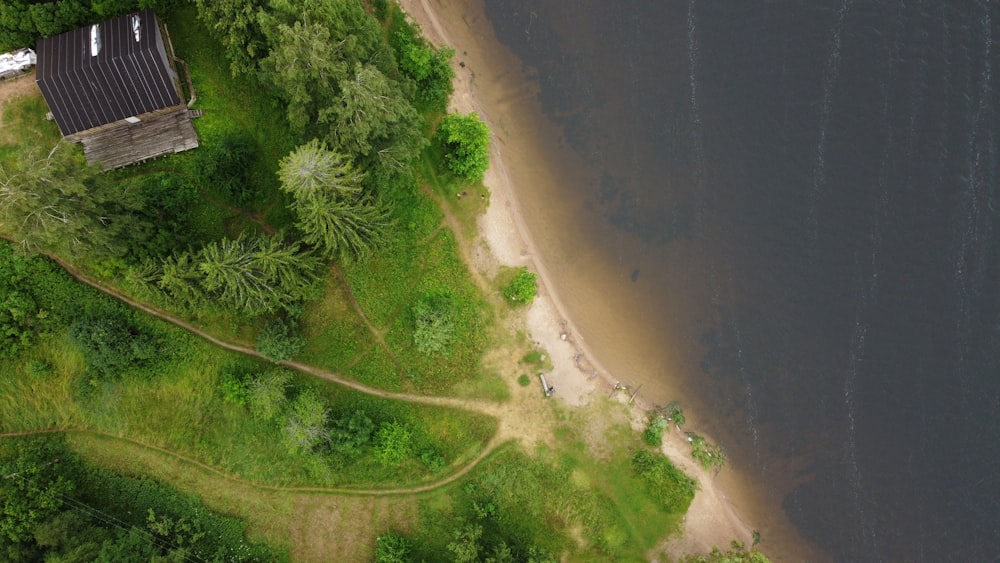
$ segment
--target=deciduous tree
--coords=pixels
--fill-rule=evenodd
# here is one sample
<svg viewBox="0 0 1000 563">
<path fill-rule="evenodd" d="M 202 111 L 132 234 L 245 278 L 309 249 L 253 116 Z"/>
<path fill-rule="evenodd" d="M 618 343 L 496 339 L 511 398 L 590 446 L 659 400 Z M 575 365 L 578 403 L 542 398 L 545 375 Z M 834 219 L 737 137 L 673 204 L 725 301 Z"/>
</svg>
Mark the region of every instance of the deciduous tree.
<svg viewBox="0 0 1000 563">
<path fill-rule="evenodd" d="M 490 133 L 486 124 L 474 113 L 464 115 L 458 114 L 449 114 L 443 118 L 436 135 L 440 142 L 448 151 L 446 158 L 448 168 L 453 172 L 470 180 L 480 181 L 489 165 L 489 141 Z"/>
<path fill-rule="evenodd" d="M 8 542 L 19 543 L 28 541 L 36 525 L 57 513 L 62 506 L 64 497 L 74 489 L 73 482 L 64 476 L 58 450 L 49 446 L 47 442 L 33 440 L 16 443 L 14 455 L 0 461 L 0 540 L 0 544 Z"/>
<path fill-rule="evenodd" d="M 308 452 L 312 450 L 329 436 L 326 427 L 329 412 L 326 405 L 314 392 L 308 390 L 301 393 L 294 401 L 285 428 L 286 443 L 292 452 Z"/>
</svg>

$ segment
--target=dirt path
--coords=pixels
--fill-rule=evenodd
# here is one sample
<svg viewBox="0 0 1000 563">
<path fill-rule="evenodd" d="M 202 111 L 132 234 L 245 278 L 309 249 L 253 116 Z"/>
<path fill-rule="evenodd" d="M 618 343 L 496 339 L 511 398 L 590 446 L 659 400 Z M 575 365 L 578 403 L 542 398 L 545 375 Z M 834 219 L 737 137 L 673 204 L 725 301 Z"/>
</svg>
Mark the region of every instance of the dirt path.
<svg viewBox="0 0 1000 563">
<path fill-rule="evenodd" d="M 278 492 L 301 493 L 345 494 L 369 496 L 414 494 L 430 491 L 447 485 L 463 477 L 503 443 L 495 438 L 474 458 L 453 473 L 439 480 L 417 486 L 398 488 L 354 488 L 290 486 L 270 485 L 246 480 L 224 472 L 195 459 L 165 448 L 149 444 L 138 440 L 93 429 L 62 428 L 6 433 L 0 433 L 0 439 L 34 436 L 50 434 L 86 434 L 103 437 L 127 443 L 171 457 L 228 481 L 259 490 Z"/>
<path fill-rule="evenodd" d="M 455 408 L 498 417 L 504 405 L 486 401 L 445 397 L 424 396 L 413 394 L 391 392 L 370 387 L 347 378 L 340 374 L 295 361 L 283 361 L 279 364 L 338 384 L 366 394 L 387 399 L 443 407 Z M 144 312 L 181 328 L 219 347 L 270 362 L 269 358 L 252 348 L 222 340 L 170 314 L 144 303 L 138 302 L 116 290 L 86 276 L 58 256 L 49 253 L 48 257 L 58 264 L 77 280 Z"/>
<path fill-rule="evenodd" d="M 280 365 L 341 385 L 366 394 L 382 398 L 432 406 L 466 410 L 493 417 L 498 423 L 496 434 L 475 459 L 454 474 L 440 481 L 401 491 L 410 493 L 428 491 L 445 485 L 464 475 L 502 444 L 513 441 L 520 441 L 530 452 L 536 443 L 552 441 L 549 430 L 554 422 L 552 410 L 548 409 L 534 386 L 527 388 L 512 388 L 515 398 L 507 404 L 482 400 L 426 396 L 404 393 L 396 393 L 373 388 L 347 378 L 340 374 L 296 361 L 281 361 Z M 147 304 L 136 301 L 114 289 L 89 278 L 57 256 L 48 256 L 76 279 L 139 310 L 179 327 L 219 347 L 259 359 L 269 361 L 264 355 L 249 347 L 222 340 L 176 317 Z M 391 489 L 366 491 L 354 489 L 344 489 L 357 494 L 390 494 Z"/>
</svg>

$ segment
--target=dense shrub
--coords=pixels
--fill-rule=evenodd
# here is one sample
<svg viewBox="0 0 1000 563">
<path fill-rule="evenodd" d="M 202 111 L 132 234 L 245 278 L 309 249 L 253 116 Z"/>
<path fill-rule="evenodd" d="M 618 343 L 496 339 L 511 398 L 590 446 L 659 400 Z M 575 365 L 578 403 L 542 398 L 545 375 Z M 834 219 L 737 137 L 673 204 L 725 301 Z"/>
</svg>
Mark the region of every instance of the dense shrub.
<svg viewBox="0 0 1000 563">
<path fill-rule="evenodd" d="M 334 453 L 340 456 L 345 460 L 350 460 L 360 455 L 371 442 L 375 428 L 375 424 L 367 415 L 364 410 L 357 410 L 352 413 L 334 421 L 329 434 L 331 448 Z"/>
<path fill-rule="evenodd" d="M 480 181 L 489 165 L 489 151 L 490 131 L 486 124 L 474 113 L 464 115 L 456 114 L 449 114 L 443 118 L 437 131 L 436 138 L 447 151 L 445 157 L 448 168 L 454 173 L 472 181 Z"/>
<path fill-rule="evenodd" d="M 88 371 L 91 375 L 104 379 L 116 378 L 127 372 L 135 371 L 152 366 L 159 359 L 163 358 L 165 347 L 158 337 L 147 328 L 140 327 L 132 313 L 120 306 L 109 304 L 87 312 L 76 320 L 70 327 L 71 338 L 80 346 L 87 364 Z"/>
<path fill-rule="evenodd" d="M 526 305 L 531 303 L 534 299 L 537 293 L 537 277 L 535 273 L 529 272 L 526 267 L 521 267 L 518 272 L 510 283 L 504 287 L 503 293 L 507 300 L 515 305 Z"/>
<path fill-rule="evenodd" d="M 286 392 L 291 378 L 287 371 L 279 369 L 269 371 L 254 378 L 249 382 L 247 392 L 247 404 L 252 416 L 258 420 L 267 421 L 274 420 L 285 407 L 287 400 Z"/>
<path fill-rule="evenodd" d="M 643 438 L 646 443 L 657 448 L 661 446 L 665 429 L 669 426 L 669 419 L 659 415 L 654 415 L 649 420 L 647 427 L 643 433 Z"/>
<path fill-rule="evenodd" d="M 394 421 L 381 425 L 376 436 L 376 444 L 375 459 L 381 464 L 387 466 L 397 466 L 410 456 L 412 445 L 412 436 L 408 428 L 399 422 Z"/>
<path fill-rule="evenodd" d="M 409 548 L 407 540 L 403 536 L 390 532 L 388 532 L 376 538 L 375 563 L 404 563 L 410 560 L 408 556 Z"/>
<path fill-rule="evenodd" d="M 149 230 L 134 231 L 128 241 L 129 251 L 128 260 L 133 263 L 139 263 L 146 259 L 159 259 L 190 245 L 200 246 L 202 242 L 194 228 L 191 213 L 195 208 L 200 196 L 195 185 L 181 175 L 166 173 L 153 173 L 141 177 L 127 180 L 120 183 L 118 189 L 122 191 L 137 194 L 142 198 L 140 214 L 147 218 L 142 224 L 149 225 Z"/>
<path fill-rule="evenodd" d="M 392 19 L 389 37 L 389 43 L 393 50 L 402 74 L 411 81 L 412 99 L 420 110 L 433 113 L 443 113 L 453 89 L 452 82 L 454 75 L 450 62 L 454 54 L 454 50 L 447 47 L 436 49 L 421 35 L 420 30 L 397 5 L 393 4 L 391 13 Z"/>
<path fill-rule="evenodd" d="M 244 207 L 250 206 L 257 200 L 260 193 L 260 181 L 252 175 L 252 165 L 257 157 L 257 148 L 253 141 L 245 135 L 230 132 L 213 142 L 207 143 L 199 149 L 196 165 L 201 183 L 204 187 L 221 195 L 237 206 Z"/>
<path fill-rule="evenodd" d="M 695 481 L 676 468 L 667 458 L 660 454 L 655 454 L 645 450 L 639 450 L 632 458 L 632 468 L 642 481 L 649 495 L 662 507 L 669 512 L 684 513 L 693 499 L 696 486 Z"/>
<path fill-rule="evenodd" d="M 285 426 L 285 442 L 290 451 L 306 453 L 311 451 L 329 437 L 326 425 L 328 421 L 329 409 L 323 400 L 310 390 L 306 390 L 299 395 L 292 404 Z"/>
<path fill-rule="evenodd" d="M 412 311 L 415 323 L 414 336 L 414 344 L 419 351 L 425 354 L 439 353 L 445 351 L 454 336 L 455 329 L 453 320 L 454 298 L 447 293 L 426 294 L 413 305 Z"/>
<path fill-rule="evenodd" d="M 268 322 L 259 334 L 257 342 L 257 351 L 276 363 L 294 358 L 305 344 L 305 340 L 300 334 L 300 327 L 297 320 L 285 317 L 278 317 Z"/>
</svg>

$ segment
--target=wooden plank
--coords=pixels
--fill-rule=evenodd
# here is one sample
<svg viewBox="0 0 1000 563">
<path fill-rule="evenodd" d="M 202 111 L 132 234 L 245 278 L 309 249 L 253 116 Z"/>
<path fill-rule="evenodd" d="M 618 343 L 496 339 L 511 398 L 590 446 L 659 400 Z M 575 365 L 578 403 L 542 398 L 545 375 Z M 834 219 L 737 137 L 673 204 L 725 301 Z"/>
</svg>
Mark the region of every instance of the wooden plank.
<svg viewBox="0 0 1000 563">
<path fill-rule="evenodd" d="M 73 139 L 82 142 L 88 162 L 98 163 L 106 169 L 111 169 L 137 163 L 152 158 L 196 148 L 199 143 L 186 106 L 180 105 L 142 115 L 139 123 L 133 124 L 123 121 L 73 135 Z"/>
</svg>

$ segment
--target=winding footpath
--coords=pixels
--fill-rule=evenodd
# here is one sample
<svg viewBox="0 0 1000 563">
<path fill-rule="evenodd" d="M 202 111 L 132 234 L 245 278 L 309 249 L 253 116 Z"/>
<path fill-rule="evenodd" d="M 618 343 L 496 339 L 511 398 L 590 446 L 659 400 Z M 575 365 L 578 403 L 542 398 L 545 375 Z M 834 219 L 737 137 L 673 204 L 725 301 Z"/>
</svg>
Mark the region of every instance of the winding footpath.
<svg viewBox="0 0 1000 563">
<path fill-rule="evenodd" d="M 229 481 L 262 490 L 286 492 L 367 495 L 400 495 L 427 492 L 447 485 L 466 475 L 500 446 L 516 439 L 504 431 L 505 405 L 489 401 L 420 395 L 387 391 L 370 387 L 336 373 L 296 361 L 282 361 L 278 364 L 372 396 L 411 403 L 469 411 L 490 416 L 498 420 L 498 431 L 476 457 L 448 476 L 430 483 L 404 488 L 370 488 L 302 487 L 269 485 L 244 480 L 179 453 L 129 438 L 91 429 L 65 428 L 6 433 L 0 433 L 0 439 L 13 437 L 60 433 L 77 433 L 94 435 L 125 442 L 172 457 Z M 132 307 L 185 330 L 219 347 L 265 361 L 272 361 L 255 349 L 220 339 L 173 315 L 147 304 L 135 300 L 113 288 L 89 278 L 57 255 L 46 255 L 78 281 L 88 285 Z M 353 306 L 377 339 L 381 335 L 362 313 L 352 294 L 348 292 Z"/>
</svg>

